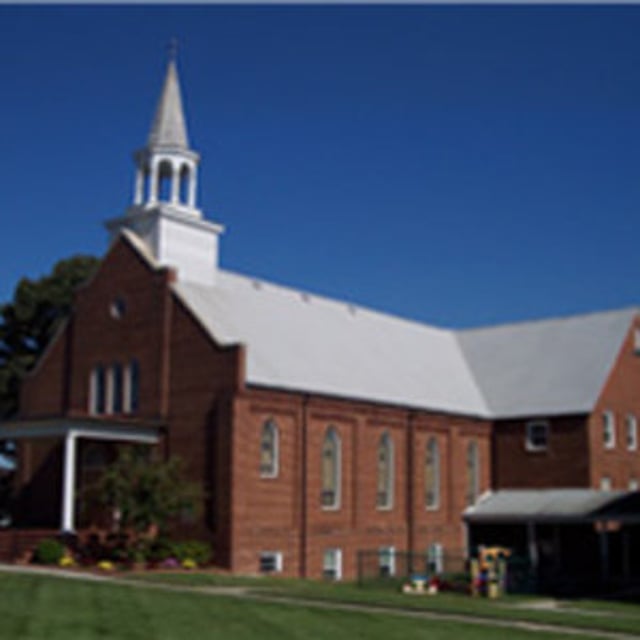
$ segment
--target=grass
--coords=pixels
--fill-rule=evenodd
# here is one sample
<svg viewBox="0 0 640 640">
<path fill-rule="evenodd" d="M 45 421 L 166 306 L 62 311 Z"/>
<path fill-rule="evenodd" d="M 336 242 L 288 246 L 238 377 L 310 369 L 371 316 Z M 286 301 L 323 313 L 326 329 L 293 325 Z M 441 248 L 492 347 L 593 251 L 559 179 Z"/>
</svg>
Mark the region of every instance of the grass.
<svg viewBox="0 0 640 640">
<path fill-rule="evenodd" d="M 544 633 L 441 621 L 409 619 L 391 615 L 333 611 L 192 593 L 167 592 L 141 586 L 129 586 L 32 575 L 0 574 L 0 638 L 20 640 L 89 640 L 93 639 L 144 640 L 169 640 L 222 638 L 226 640 L 290 640 L 307 638 L 334 640 L 425 640 L 475 640 L 489 635 L 496 640 L 566 639 L 571 637 L 564 634 Z"/>
<path fill-rule="evenodd" d="M 450 593 L 441 593 L 434 597 L 407 596 L 396 591 L 379 587 L 359 587 L 352 583 L 329 583 L 313 581 L 265 578 L 236 577 L 203 573 L 192 574 L 176 573 L 159 573 L 155 574 L 139 574 L 138 579 L 166 583 L 199 586 L 243 586 L 275 596 L 295 597 L 327 601 L 373 604 L 384 607 L 397 607 L 443 613 L 462 614 L 505 620 L 517 620 L 636 634 L 640 635 L 640 605 L 616 602 L 571 600 L 562 602 L 557 609 L 543 610 L 525 608 L 528 602 L 539 602 L 540 598 L 524 596 L 510 596 L 496 600 L 491 600 Z"/>
</svg>

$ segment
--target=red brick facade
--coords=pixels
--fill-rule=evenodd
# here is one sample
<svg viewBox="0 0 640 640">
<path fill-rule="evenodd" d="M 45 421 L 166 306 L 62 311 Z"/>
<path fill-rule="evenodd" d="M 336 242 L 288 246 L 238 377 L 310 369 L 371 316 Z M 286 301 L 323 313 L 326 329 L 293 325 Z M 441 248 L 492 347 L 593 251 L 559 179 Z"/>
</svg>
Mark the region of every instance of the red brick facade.
<svg viewBox="0 0 640 640">
<path fill-rule="evenodd" d="M 341 549 L 343 577 L 354 578 L 358 551 L 392 547 L 399 550 L 425 551 L 435 542 L 456 553 L 466 546 L 461 516 L 470 492 L 469 445 L 474 442 L 478 456 L 475 496 L 491 488 L 599 486 L 601 475 L 610 474 L 614 487 L 626 487 L 630 476 L 640 478 L 640 455 L 626 448 L 623 422 L 628 412 L 640 417 L 640 359 L 634 353 L 634 335 L 631 331 L 592 416 L 549 417 L 548 443 L 544 450 L 529 451 L 525 442 L 527 420 L 489 421 L 462 416 L 245 386 L 245 347 L 220 348 L 171 290 L 172 270 L 152 268 L 124 238 L 112 247 L 94 279 L 78 293 L 74 314 L 22 389 L 22 418 L 89 415 L 89 377 L 96 364 L 126 363 L 135 357 L 140 367 L 140 406 L 133 416 L 115 416 L 135 422 L 153 420 L 166 424 L 165 454 L 183 457 L 191 479 L 203 485 L 206 496 L 202 519 L 188 528 L 191 534 L 213 541 L 217 562 L 238 572 L 257 573 L 262 552 L 282 552 L 284 575 L 321 577 L 325 549 Z M 29 525 L 56 526 L 59 516 L 60 442 L 37 441 L 21 444 L 20 487 Z M 321 452 L 327 429 L 332 426 L 340 441 L 339 508 L 323 508 L 321 500 Z M 393 455 L 392 499 L 388 507 L 377 507 L 378 446 L 383 433 L 391 440 Z M 260 474 L 261 432 L 268 419 L 278 428 L 278 473 L 272 478 Z M 437 505 L 427 506 L 425 483 L 427 445 L 433 437 L 438 444 L 439 486 Z M 601 413 L 607 409 L 616 412 L 616 449 L 604 450 L 602 443 Z M 116 318 L 111 306 L 118 299 L 126 311 Z"/>
<path fill-rule="evenodd" d="M 634 480 L 640 483 L 640 384 L 640 358 L 636 346 L 635 332 L 640 329 L 640 318 L 636 318 L 623 343 L 595 406 L 590 414 L 533 418 L 496 421 L 494 425 L 492 486 L 496 489 L 513 488 L 548 488 L 577 487 L 606 488 L 606 478 L 611 489 L 632 489 Z M 548 424 L 548 444 L 542 451 L 527 449 L 527 423 L 544 422 Z M 603 430 L 604 413 L 612 414 L 614 435 L 612 446 L 605 446 Z M 628 447 L 626 420 L 632 416 L 637 424 L 636 447 Z"/>
<path fill-rule="evenodd" d="M 191 479 L 203 484 L 207 497 L 202 521 L 191 531 L 214 541 L 218 562 L 240 572 L 258 572 L 260 551 L 282 551 L 286 575 L 321 576 L 325 548 L 342 549 L 344 577 L 354 577 L 357 550 L 384 547 L 424 550 L 434 541 L 457 551 L 465 545 L 460 513 L 466 505 L 465 452 L 469 440 L 477 441 L 480 461 L 478 493 L 490 488 L 490 423 L 478 420 L 342 400 L 244 387 L 244 348 L 219 348 L 170 289 L 171 270 L 153 270 L 123 239 L 113 246 L 94 279 L 78 293 L 74 316 L 22 389 L 22 418 L 88 415 L 90 374 L 93 366 L 137 359 L 141 373 L 139 410 L 129 420 L 152 419 L 167 423 L 166 453 L 185 459 Z M 22 468 L 24 494 L 39 496 L 53 505 L 40 515 L 38 525 L 55 525 L 59 514 L 59 501 L 51 503 L 51 479 L 39 481 L 37 451 L 46 449 L 57 466 L 55 486 L 60 482 L 60 444 L 24 443 L 25 457 L 33 461 Z M 341 441 L 340 508 L 323 510 L 320 499 L 320 458 L 323 439 L 329 424 L 337 431 Z M 393 444 L 393 500 L 389 509 L 376 508 L 376 455 L 381 433 L 387 432 Z M 427 510 L 424 495 L 424 471 L 426 443 L 429 436 L 437 437 L 440 454 L 440 493 L 438 509 Z M 279 430 L 279 471 L 276 478 L 260 477 L 260 432 L 266 419 L 274 420 Z M 109 305 L 117 299 L 124 301 L 126 310 L 121 318 L 114 318 Z"/>
</svg>

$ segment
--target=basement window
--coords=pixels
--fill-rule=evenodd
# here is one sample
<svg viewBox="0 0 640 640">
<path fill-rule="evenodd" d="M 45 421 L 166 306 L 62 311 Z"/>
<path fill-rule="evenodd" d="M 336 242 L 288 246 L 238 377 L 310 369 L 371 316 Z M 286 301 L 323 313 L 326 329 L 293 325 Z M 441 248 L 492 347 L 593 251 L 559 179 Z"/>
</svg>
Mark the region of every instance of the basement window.
<svg viewBox="0 0 640 640">
<path fill-rule="evenodd" d="M 379 569 L 381 578 L 395 575 L 396 571 L 396 558 L 395 549 L 392 545 L 388 547 L 383 547 L 379 549 Z"/>
<path fill-rule="evenodd" d="M 323 578 L 330 580 L 340 580 L 342 577 L 342 550 L 338 548 L 331 548 L 329 549 L 325 549 L 323 556 Z"/>
<path fill-rule="evenodd" d="M 525 447 L 527 451 L 546 451 L 548 446 L 549 426 L 547 422 L 543 421 L 527 422 L 526 429 L 526 438 Z"/>
<path fill-rule="evenodd" d="M 273 573 L 280 573 L 283 569 L 283 554 L 279 551 L 264 551 L 260 553 L 259 560 L 259 567 L 260 573 L 264 573 L 268 574 Z"/>
</svg>

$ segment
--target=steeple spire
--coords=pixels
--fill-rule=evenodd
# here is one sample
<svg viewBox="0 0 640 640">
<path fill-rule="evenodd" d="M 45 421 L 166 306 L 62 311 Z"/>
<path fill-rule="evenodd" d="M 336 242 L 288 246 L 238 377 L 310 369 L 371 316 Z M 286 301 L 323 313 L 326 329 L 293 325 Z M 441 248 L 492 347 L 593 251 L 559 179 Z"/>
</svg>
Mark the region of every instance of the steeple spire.
<svg viewBox="0 0 640 640">
<path fill-rule="evenodd" d="M 135 154 L 137 168 L 134 205 L 150 207 L 162 201 L 184 212 L 202 217 L 196 206 L 197 168 L 200 156 L 189 148 L 188 139 L 174 49 L 173 48 L 168 64 L 162 91 L 158 103 L 146 146 Z"/>
<path fill-rule="evenodd" d="M 163 86 L 146 146 L 135 153 L 136 173 L 133 203 L 123 217 L 106 222 L 113 241 L 122 229 L 129 229 L 140 237 L 160 264 L 176 267 L 180 279 L 210 285 L 214 283 L 218 260 L 218 238 L 224 227 L 203 219 L 202 212 L 197 208 L 196 197 L 199 153 L 190 150 L 175 57 L 175 43 L 171 49 Z"/>
<path fill-rule="evenodd" d="M 150 148 L 163 147 L 168 148 L 189 149 L 188 138 L 184 115 L 176 62 L 173 51 L 168 65 L 163 88 L 150 132 L 147 145 Z"/>
</svg>

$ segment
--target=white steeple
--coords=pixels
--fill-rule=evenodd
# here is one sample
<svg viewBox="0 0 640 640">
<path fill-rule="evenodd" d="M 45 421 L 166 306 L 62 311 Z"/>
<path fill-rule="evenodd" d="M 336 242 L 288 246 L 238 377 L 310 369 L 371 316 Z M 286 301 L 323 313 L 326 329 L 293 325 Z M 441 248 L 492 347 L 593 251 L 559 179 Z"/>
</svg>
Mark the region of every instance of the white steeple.
<svg viewBox="0 0 640 640">
<path fill-rule="evenodd" d="M 163 88 L 159 99 L 146 146 L 135 153 L 136 175 L 133 202 L 124 216 L 106 223 L 113 242 L 122 228 L 128 228 L 140 236 L 160 263 L 177 269 L 179 279 L 209 284 L 214 284 L 218 258 L 218 237 L 223 231 L 223 227 L 204 220 L 196 204 L 197 192 L 197 172 L 200 156 L 189 145 L 176 62 L 172 54 L 167 67 Z"/>
</svg>

